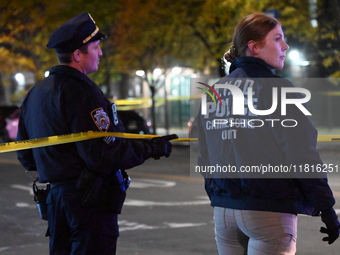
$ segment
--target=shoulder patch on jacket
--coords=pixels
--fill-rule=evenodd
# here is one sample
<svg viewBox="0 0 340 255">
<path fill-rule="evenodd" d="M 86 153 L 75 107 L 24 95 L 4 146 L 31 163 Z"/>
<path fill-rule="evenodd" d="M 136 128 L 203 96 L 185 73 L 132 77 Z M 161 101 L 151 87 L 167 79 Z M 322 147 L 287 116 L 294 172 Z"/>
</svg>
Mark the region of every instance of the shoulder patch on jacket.
<svg viewBox="0 0 340 255">
<path fill-rule="evenodd" d="M 103 108 L 97 108 L 91 112 L 91 116 L 94 122 L 100 131 L 107 131 L 109 128 L 110 124 L 110 120 L 107 113 L 105 112 Z"/>
</svg>

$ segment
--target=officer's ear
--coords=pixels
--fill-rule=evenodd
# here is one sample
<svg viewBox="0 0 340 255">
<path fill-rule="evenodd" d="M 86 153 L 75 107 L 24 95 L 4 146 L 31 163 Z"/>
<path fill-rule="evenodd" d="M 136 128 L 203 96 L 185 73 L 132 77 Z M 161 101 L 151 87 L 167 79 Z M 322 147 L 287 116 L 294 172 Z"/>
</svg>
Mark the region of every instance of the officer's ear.
<svg viewBox="0 0 340 255">
<path fill-rule="evenodd" d="M 264 46 L 263 42 L 253 41 L 255 40 L 250 40 L 248 43 L 247 52 L 247 56 L 251 56 L 256 57 L 260 54 L 261 51 Z"/>
<path fill-rule="evenodd" d="M 75 62 L 79 63 L 81 59 L 81 55 L 80 57 L 81 51 L 78 49 L 76 50 L 72 53 L 73 58 Z"/>
<path fill-rule="evenodd" d="M 247 49 L 251 54 L 252 55 L 256 55 L 258 50 L 258 46 L 256 41 L 251 40 L 251 41 L 248 42 L 248 49 Z"/>
</svg>

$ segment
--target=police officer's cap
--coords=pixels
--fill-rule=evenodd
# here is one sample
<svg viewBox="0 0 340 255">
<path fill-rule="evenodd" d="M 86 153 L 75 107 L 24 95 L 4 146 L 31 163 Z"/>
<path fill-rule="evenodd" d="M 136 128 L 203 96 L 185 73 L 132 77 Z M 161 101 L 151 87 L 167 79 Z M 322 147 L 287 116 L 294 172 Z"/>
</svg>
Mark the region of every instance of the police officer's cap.
<svg viewBox="0 0 340 255">
<path fill-rule="evenodd" d="M 47 45 L 48 48 L 54 48 L 57 53 L 70 53 L 80 48 L 86 44 L 86 43 L 98 40 L 104 40 L 107 36 L 100 32 L 94 21 L 89 13 L 83 12 L 69 20 L 56 30 L 51 36 L 49 41 Z"/>
</svg>

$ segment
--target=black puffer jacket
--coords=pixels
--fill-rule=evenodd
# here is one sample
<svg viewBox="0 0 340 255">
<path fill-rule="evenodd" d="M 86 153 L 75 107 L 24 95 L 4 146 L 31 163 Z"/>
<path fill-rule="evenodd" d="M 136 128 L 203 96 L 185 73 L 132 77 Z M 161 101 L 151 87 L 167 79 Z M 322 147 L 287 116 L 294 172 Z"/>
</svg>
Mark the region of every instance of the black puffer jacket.
<svg viewBox="0 0 340 255">
<path fill-rule="evenodd" d="M 229 74 L 213 86 L 217 88 L 217 84 L 232 84 L 238 87 L 243 93 L 246 99 L 250 97 L 247 87 L 252 87 L 252 100 L 244 102 L 244 114 L 233 114 L 233 101 L 237 101 L 227 90 L 223 89 L 216 89 L 221 98 L 215 102 L 207 95 L 207 115 L 199 114 L 198 119 L 199 152 L 198 166 L 206 170 L 213 165 L 215 169 L 224 166 L 235 171 L 221 174 L 205 172 L 205 188 L 211 200 L 211 205 L 228 208 L 239 209 L 268 211 L 299 214 L 317 215 L 320 211 L 332 208 L 335 202 L 325 174 L 305 173 L 304 167 L 314 168 L 321 167 L 323 163 L 316 149 L 317 132 L 301 108 L 305 106 L 301 104 L 300 109 L 295 105 L 288 103 L 285 116 L 281 104 L 281 94 L 284 88 L 290 88 L 294 87 L 289 81 L 275 75 L 263 60 L 251 57 L 241 57 L 233 62 Z M 270 110 L 276 99 L 277 108 L 264 115 L 254 114 L 255 110 L 249 108 L 250 103 L 258 110 Z M 263 169 L 277 169 L 273 174 L 263 173 L 249 174 L 250 169 Z M 287 93 L 287 97 L 291 99 L 303 98 L 302 94 L 296 93 Z M 277 96 L 273 98 L 273 88 L 277 88 Z M 279 173 L 282 168 L 287 172 Z"/>
</svg>

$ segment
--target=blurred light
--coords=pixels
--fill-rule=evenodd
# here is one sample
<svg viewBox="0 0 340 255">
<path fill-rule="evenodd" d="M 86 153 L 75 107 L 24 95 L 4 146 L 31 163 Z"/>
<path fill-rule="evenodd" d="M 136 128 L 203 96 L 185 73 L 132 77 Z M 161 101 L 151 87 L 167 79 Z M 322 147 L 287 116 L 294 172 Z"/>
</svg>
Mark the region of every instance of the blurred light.
<svg viewBox="0 0 340 255">
<path fill-rule="evenodd" d="M 318 27 L 318 23 L 317 19 L 312 19 L 311 22 L 312 27 L 314 27 L 314 28 Z"/>
<path fill-rule="evenodd" d="M 44 74 L 45 77 L 48 77 L 50 73 L 49 71 L 46 71 Z"/>
<path fill-rule="evenodd" d="M 173 78 L 173 84 L 178 85 L 180 84 L 180 79 L 179 78 L 175 78 L 174 80 Z"/>
<path fill-rule="evenodd" d="M 173 67 L 171 71 L 172 71 L 172 73 L 176 75 L 181 73 L 181 71 L 182 71 L 180 67 Z"/>
<path fill-rule="evenodd" d="M 137 70 L 136 73 L 137 76 L 143 77 L 145 74 L 146 73 L 142 70 Z"/>
<path fill-rule="evenodd" d="M 160 76 L 162 74 L 162 70 L 160 68 L 156 68 L 155 70 L 154 68 L 153 75 L 156 76 Z"/>
<path fill-rule="evenodd" d="M 178 96 L 178 90 L 177 89 L 173 89 L 171 92 L 172 95 L 174 96 Z"/>
<path fill-rule="evenodd" d="M 289 58 L 292 62 L 292 65 L 297 66 L 309 66 L 310 64 L 310 62 L 306 60 L 305 59 L 303 55 L 297 50 L 293 50 L 289 52 Z"/>
<path fill-rule="evenodd" d="M 15 73 L 15 77 L 14 75 L 16 81 L 17 81 L 19 86 L 21 86 L 25 85 L 25 78 L 23 74 L 21 73 L 17 73 L 16 75 Z"/>
<path fill-rule="evenodd" d="M 289 56 L 290 60 L 295 61 L 299 59 L 300 58 L 300 54 L 297 50 L 293 50 L 289 52 Z"/>
<path fill-rule="evenodd" d="M 305 60 L 304 61 L 300 61 L 299 64 L 301 66 L 309 66 L 310 64 L 310 62 Z"/>
</svg>

